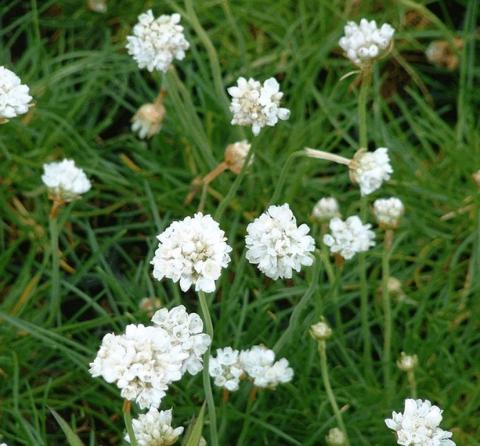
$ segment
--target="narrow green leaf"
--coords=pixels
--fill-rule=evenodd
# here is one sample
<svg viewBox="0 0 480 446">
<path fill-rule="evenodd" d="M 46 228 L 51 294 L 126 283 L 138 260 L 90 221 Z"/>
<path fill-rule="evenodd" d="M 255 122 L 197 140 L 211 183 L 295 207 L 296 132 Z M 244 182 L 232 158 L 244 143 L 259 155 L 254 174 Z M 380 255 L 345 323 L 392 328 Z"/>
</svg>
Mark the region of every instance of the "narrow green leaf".
<svg viewBox="0 0 480 446">
<path fill-rule="evenodd" d="M 197 417 L 193 419 L 187 430 L 182 446 L 198 446 L 202 437 L 203 426 L 204 422 L 204 417 L 206 405 L 206 402 L 204 402 L 200 411 Z"/>
<path fill-rule="evenodd" d="M 80 439 L 73 431 L 66 421 L 54 410 L 50 408 L 52 414 L 61 428 L 65 435 L 68 442 L 69 446 L 84 446 L 84 443 Z"/>
</svg>

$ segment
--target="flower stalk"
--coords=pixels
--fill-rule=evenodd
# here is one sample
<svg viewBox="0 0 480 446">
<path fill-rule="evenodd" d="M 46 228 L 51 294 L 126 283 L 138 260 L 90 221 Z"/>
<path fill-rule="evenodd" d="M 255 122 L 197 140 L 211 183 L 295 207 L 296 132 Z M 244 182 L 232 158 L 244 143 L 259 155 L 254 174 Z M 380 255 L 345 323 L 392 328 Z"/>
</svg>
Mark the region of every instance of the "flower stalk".
<svg viewBox="0 0 480 446">
<path fill-rule="evenodd" d="M 384 237 L 384 248 L 382 256 L 382 299 L 384 314 L 384 335 L 383 358 L 384 385 L 387 392 L 387 398 L 391 397 L 391 387 L 392 383 L 391 376 L 391 354 L 392 332 L 392 317 L 390 293 L 388 284 L 390 275 L 390 258 L 392 250 L 393 238 L 393 229 L 386 229 Z"/>
<path fill-rule="evenodd" d="M 130 443 L 131 446 L 137 446 L 137 443 L 133 428 L 131 414 L 131 402 L 127 400 L 124 400 L 123 406 L 123 410 L 124 420 L 126 428 Z"/>
<path fill-rule="evenodd" d="M 52 322 L 56 317 L 59 322 L 60 318 L 60 272 L 59 243 L 58 212 L 65 201 L 57 199 L 53 199 L 52 205 L 49 216 L 50 253 L 51 255 L 51 282 L 50 305 L 50 311 L 49 322 Z"/>
</svg>

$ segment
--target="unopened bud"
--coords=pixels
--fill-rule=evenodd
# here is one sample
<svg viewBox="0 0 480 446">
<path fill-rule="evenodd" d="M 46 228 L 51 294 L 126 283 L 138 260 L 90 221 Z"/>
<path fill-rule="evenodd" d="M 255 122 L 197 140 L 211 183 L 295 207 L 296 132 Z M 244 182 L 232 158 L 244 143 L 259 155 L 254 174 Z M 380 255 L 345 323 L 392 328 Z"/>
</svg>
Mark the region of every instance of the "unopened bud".
<svg viewBox="0 0 480 446">
<path fill-rule="evenodd" d="M 310 327 L 310 333 L 314 339 L 324 341 L 331 337 L 332 333 L 332 330 L 328 324 L 323 318 L 322 320 L 318 322 Z"/>
<path fill-rule="evenodd" d="M 326 441 L 328 446 L 344 446 L 346 443 L 346 437 L 343 431 L 337 427 L 330 429 L 326 437 L 325 438 Z"/>
<path fill-rule="evenodd" d="M 418 363 L 418 359 L 417 355 L 408 355 L 404 352 L 401 352 L 400 358 L 398 359 L 397 364 L 398 368 L 403 371 L 407 372 L 412 370 L 416 367 Z"/>
<path fill-rule="evenodd" d="M 224 160 L 229 170 L 230 170 L 236 174 L 240 173 L 244 165 L 249 152 L 252 146 L 245 140 L 230 144 L 226 147 L 224 156 Z M 249 161 L 249 167 L 253 161 L 253 157 L 251 157 Z"/>
<path fill-rule="evenodd" d="M 87 3 L 89 9 L 94 12 L 101 13 L 106 13 L 107 11 L 107 1 L 105 0 L 88 0 Z"/>
</svg>

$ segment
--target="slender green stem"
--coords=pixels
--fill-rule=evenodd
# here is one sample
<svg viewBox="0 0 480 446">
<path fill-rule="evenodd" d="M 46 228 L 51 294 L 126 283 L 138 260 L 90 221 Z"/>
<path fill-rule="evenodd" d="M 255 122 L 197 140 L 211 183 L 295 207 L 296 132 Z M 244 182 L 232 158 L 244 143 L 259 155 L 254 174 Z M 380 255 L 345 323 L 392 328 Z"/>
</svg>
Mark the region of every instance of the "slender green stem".
<svg viewBox="0 0 480 446">
<path fill-rule="evenodd" d="M 407 372 L 407 376 L 410 388 L 411 396 L 412 398 L 416 399 L 417 397 L 417 388 L 416 383 L 415 374 L 414 370 L 408 370 Z"/>
<path fill-rule="evenodd" d="M 58 219 L 57 215 L 51 215 L 49 219 L 50 244 L 51 258 L 51 272 L 50 309 L 49 322 L 53 322 L 56 318 L 60 322 L 60 282 L 59 259 L 59 240 Z"/>
<path fill-rule="evenodd" d="M 275 204 L 279 198 L 284 184 L 286 179 L 287 174 L 294 160 L 302 156 L 306 156 L 306 152 L 303 150 L 297 151 L 290 154 L 288 158 L 283 167 L 279 177 L 276 183 L 276 186 L 270 204 Z"/>
<path fill-rule="evenodd" d="M 335 269 L 335 275 L 334 282 L 332 285 L 332 301 L 335 308 L 336 328 L 339 329 L 343 336 L 343 327 L 340 308 L 339 298 L 341 282 L 343 267 L 338 265 Z"/>
<path fill-rule="evenodd" d="M 205 395 L 207 402 L 210 426 L 210 446 L 219 446 L 217 426 L 215 402 L 214 401 L 211 384 L 209 373 L 209 362 L 211 351 L 210 346 L 204 356 L 203 383 Z M 211 338 L 213 340 L 214 333 L 213 326 L 205 293 L 200 291 L 198 294 L 202 314 L 206 328 L 207 333 Z"/>
<path fill-rule="evenodd" d="M 391 377 L 391 352 L 392 330 L 392 319 L 390 293 L 388 287 L 388 282 L 390 274 L 390 257 L 392 248 L 393 236 L 393 232 L 390 228 L 385 231 L 384 248 L 382 256 L 382 299 L 384 314 L 384 349 L 383 358 L 384 384 L 388 400 L 391 396 L 391 388 L 392 384 Z"/>
<path fill-rule="evenodd" d="M 245 417 L 239 437 L 237 444 L 237 446 L 243 446 L 248 433 L 252 411 L 255 400 L 256 399 L 252 396 L 256 394 L 256 389 L 252 387 L 252 390 L 249 396 L 245 412 Z"/>
<path fill-rule="evenodd" d="M 320 363 L 322 380 L 326 391 L 327 395 L 329 401 L 340 429 L 344 432 L 346 440 L 346 446 L 350 445 L 347 432 L 340 409 L 339 408 L 333 391 L 331 385 L 328 372 L 328 368 L 326 350 L 326 342 L 322 340 L 318 342 L 318 349 L 320 357 Z"/>
<path fill-rule="evenodd" d="M 123 409 L 124 421 L 129 439 L 130 445 L 133 446 L 137 446 L 137 443 L 133 428 L 130 410 L 131 409 L 131 405 L 130 401 L 126 400 L 125 400 L 123 405 Z"/>
<path fill-rule="evenodd" d="M 362 70 L 360 82 L 361 80 L 360 90 L 358 98 L 358 122 L 359 142 L 360 148 L 368 149 L 367 117 L 367 109 L 368 93 L 370 85 L 371 79 L 371 68 L 369 67 Z"/>
</svg>

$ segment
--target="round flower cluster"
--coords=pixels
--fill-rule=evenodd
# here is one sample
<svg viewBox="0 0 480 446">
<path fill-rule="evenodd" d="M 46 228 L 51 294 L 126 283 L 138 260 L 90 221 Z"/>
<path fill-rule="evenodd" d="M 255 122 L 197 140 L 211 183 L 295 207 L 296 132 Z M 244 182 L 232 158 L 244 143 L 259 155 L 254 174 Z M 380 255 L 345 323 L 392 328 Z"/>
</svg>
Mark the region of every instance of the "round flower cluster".
<svg viewBox="0 0 480 446">
<path fill-rule="evenodd" d="M 138 418 L 132 420 L 132 425 L 136 441 L 138 446 L 169 446 L 174 444 L 185 429 L 182 427 L 172 428 L 172 410 L 159 411 L 155 408 L 150 408 L 148 412 L 144 414 L 140 414 Z M 129 434 L 125 435 L 125 440 L 130 443 Z"/>
<path fill-rule="evenodd" d="M 392 197 L 387 199 L 379 199 L 375 200 L 374 205 L 374 214 L 378 222 L 381 227 L 389 229 L 393 229 L 397 227 L 399 223 L 400 219 L 404 213 L 404 206 L 401 200 L 397 198 Z"/>
<path fill-rule="evenodd" d="M 355 155 L 349 166 L 351 179 L 360 186 L 361 194 L 362 196 L 370 194 L 380 188 L 383 182 L 389 180 L 393 171 L 388 154 L 388 148 L 377 148 L 374 152 L 370 152 L 363 149 L 359 150 Z"/>
<path fill-rule="evenodd" d="M 258 135 L 261 129 L 266 126 L 274 126 L 279 120 L 287 120 L 290 115 L 290 111 L 286 108 L 280 107 L 280 101 L 284 94 L 279 91 L 279 85 L 275 78 L 270 78 L 262 84 L 258 81 L 251 78 L 247 80 L 241 76 L 237 81 L 237 86 L 228 87 L 228 92 L 232 98 L 230 110 L 233 114 L 232 124 L 236 124 L 246 126 L 251 125 L 253 134 Z"/>
<path fill-rule="evenodd" d="M 369 21 L 363 18 L 359 24 L 351 21 L 344 27 L 344 31 L 345 35 L 338 41 L 340 46 L 344 51 L 346 56 L 355 64 L 359 66 L 366 65 L 379 56 L 390 47 L 395 31 L 393 27 L 385 22 L 379 29 L 375 20 Z"/>
<path fill-rule="evenodd" d="M 161 130 L 162 125 L 166 112 L 165 107 L 160 103 L 146 103 L 139 108 L 132 119 L 131 129 L 134 133 L 138 133 L 138 137 L 141 139 L 150 138 L 156 134 Z"/>
<path fill-rule="evenodd" d="M 229 170 L 236 174 L 240 173 L 244 165 L 249 152 L 251 148 L 251 144 L 246 140 L 242 140 L 228 145 L 225 150 L 224 159 L 227 166 Z M 249 161 L 248 166 L 250 166 L 253 162 L 253 157 L 251 157 Z"/>
<path fill-rule="evenodd" d="M 275 280 L 279 278 L 292 278 L 292 270 L 300 271 L 302 265 L 309 266 L 313 264 L 313 257 L 311 253 L 315 248 L 314 240 L 309 234 L 309 227 L 304 224 L 297 226 L 296 220 L 288 204 L 280 206 L 270 206 L 266 211 L 247 226 L 246 247 L 246 258 L 250 263 L 258 265 L 259 270 L 269 277 Z"/>
<path fill-rule="evenodd" d="M 329 226 L 331 233 L 324 235 L 323 240 L 325 244 L 329 247 L 331 252 L 340 254 L 345 259 L 351 259 L 357 253 L 366 251 L 375 244 L 374 240 L 375 236 L 374 232 L 370 230 L 371 224 L 363 224 L 358 216 L 352 216 L 343 221 L 339 218 L 333 218 L 330 222 Z"/>
<path fill-rule="evenodd" d="M 9 119 L 25 113 L 27 112 L 31 104 L 32 98 L 29 93 L 29 86 L 22 84 L 20 78 L 15 73 L 0 65 L 0 123 Z"/>
<path fill-rule="evenodd" d="M 310 329 L 310 333 L 314 339 L 318 340 L 319 341 L 325 341 L 330 338 L 332 334 L 332 330 L 331 328 L 326 321 L 322 318 L 322 320 L 321 320 L 315 324 L 311 325 Z"/>
<path fill-rule="evenodd" d="M 94 361 L 90 365 L 90 372 L 94 378 L 100 376 L 109 383 L 115 383 L 121 391 L 121 396 L 127 400 L 136 401 L 141 408 L 158 407 L 170 384 L 181 379 L 186 369 L 196 371 L 202 366 L 198 355 L 200 351 L 205 351 L 205 344 L 210 345 L 210 337 L 199 333 L 198 315 L 185 315 L 184 308 L 174 308 L 170 312 L 159 314 L 155 319 L 156 325 L 146 327 L 142 325 L 128 325 L 124 334 L 116 335 L 111 333 L 104 336 L 101 346 Z M 185 328 L 185 321 L 192 322 L 193 327 Z"/>
<path fill-rule="evenodd" d="M 151 72 L 155 70 L 166 72 L 174 59 L 181 60 L 185 57 L 185 51 L 189 48 L 189 44 L 184 35 L 183 28 L 179 23 L 181 18 L 179 14 L 163 15 L 155 18 L 151 10 L 139 15 L 138 22 L 133 29 L 133 35 L 127 37 L 128 42 L 126 46 L 128 52 L 134 59 L 137 63 L 140 69 L 145 68 Z"/>
<path fill-rule="evenodd" d="M 171 309 L 170 311 L 165 308 L 159 310 L 153 315 L 152 320 L 155 326 L 159 327 L 167 332 L 171 339 L 174 347 L 179 346 L 183 352 L 187 355 L 182 366 L 182 373 L 188 371 L 192 376 L 198 373 L 203 369 L 202 356 L 207 350 L 211 342 L 210 336 L 203 332 L 203 322 L 199 315 L 195 313 L 188 313 L 182 304 Z"/>
<path fill-rule="evenodd" d="M 455 446 L 455 444 L 451 439 L 453 433 L 442 430 L 439 426 L 442 420 L 442 412 L 439 407 L 432 405 L 430 401 L 426 400 L 405 399 L 405 404 L 404 413 L 399 413 L 393 412 L 392 418 L 385 420 L 387 427 L 395 431 L 397 435 L 397 444 L 405 446 Z"/>
<path fill-rule="evenodd" d="M 341 216 L 338 203 L 336 199 L 332 197 L 323 197 L 316 203 L 313 209 L 312 214 L 312 218 L 321 223 L 330 221 L 332 218 Z"/>
<path fill-rule="evenodd" d="M 161 280 L 165 277 L 170 278 L 175 282 L 179 282 L 182 291 L 186 291 L 195 284 L 195 291 L 215 292 L 215 282 L 220 276 L 222 268 L 226 267 L 230 261 L 229 255 L 231 248 L 226 242 L 225 233 L 211 216 L 198 213 L 191 217 L 187 217 L 181 221 L 175 221 L 163 232 L 157 236 L 159 244 L 152 261 L 153 269 L 153 275 L 157 280 Z"/>
<path fill-rule="evenodd" d="M 82 194 L 90 190 L 91 184 L 83 170 L 76 167 L 74 160 L 65 159 L 60 162 L 55 162 L 44 164 L 43 167 L 44 172 L 42 176 L 42 181 L 48 188 L 50 197 L 55 200 L 64 201 L 72 201 L 78 198 Z"/>
<path fill-rule="evenodd" d="M 239 351 L 235 350 L 230 347 L 225 348 L 216 350 L 216 357 L 210 358 L 209 365 L 209 374 L 214 380 L 214 384 L 219 387 L 222 387 L 229 391 L 238 391 L 240 379 L 244 373 L 239 361 Z"/>
</svg>

